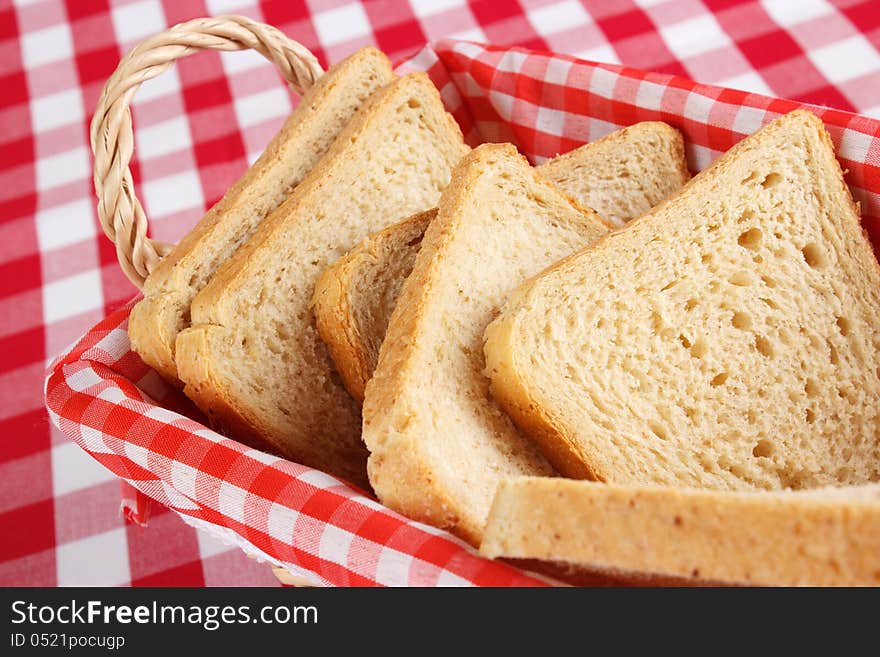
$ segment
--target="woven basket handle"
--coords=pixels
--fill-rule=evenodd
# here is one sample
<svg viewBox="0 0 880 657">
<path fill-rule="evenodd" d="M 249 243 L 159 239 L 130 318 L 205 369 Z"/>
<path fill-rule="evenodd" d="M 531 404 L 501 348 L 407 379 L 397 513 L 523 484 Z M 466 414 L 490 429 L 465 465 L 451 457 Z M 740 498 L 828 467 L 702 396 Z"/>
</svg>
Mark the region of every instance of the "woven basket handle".
<svg viewBox="0 0 880 657">
<path fill-rule="evenodd" d="M 129 279 L 140 289 L 149 273 L 172 246 L 147 237 L 147 219 L 135 194 L 129 165 L 133 150 L 133 133 L 129 106 L 136 91 L 144 81 L 154 78 L 170 67 L 175 60 L 202 49 L 232 51 L 252 48 L 274 63 L 295 92 L 301 95 L 324 73 L 315 56 L 304 46 L 290 39 L 276 28 L 239 16 L 192 19 L 177 25 L 142 42 L 125 55 L 103 88 L 91 125 L 91 145 L 94 156 L 94 186 L 98 200 L 97 211 L 104 232 L 115 245 L 120 266 Z"/>
</svg>

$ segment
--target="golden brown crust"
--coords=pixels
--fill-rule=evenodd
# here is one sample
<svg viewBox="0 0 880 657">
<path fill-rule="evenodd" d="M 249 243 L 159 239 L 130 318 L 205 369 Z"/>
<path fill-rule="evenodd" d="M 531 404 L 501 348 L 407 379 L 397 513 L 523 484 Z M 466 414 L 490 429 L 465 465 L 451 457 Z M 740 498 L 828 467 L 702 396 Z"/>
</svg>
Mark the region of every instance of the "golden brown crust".
<svg viewBox="0 0 880 657">
<path fill-rule="evenodd" d="M 179 387 L 183 385 L 178 376 L 175 358 L 175 342 L 177 333 L 188 325 L 190 299 L 198 290 L 192 288 L 192 281 L 201 268 L 211 268 L 211 253 L 217 244 L 233 243 L 241 226 L 229 216 L 230 210 L 239 206 L 254 206 L 253 199 L 248 199 L 248 191 L 252 184 L 276 164 L 283 145 L 293 142 L 301 142 L 308 147 L 308 132 L 313 129 L 314 117 L 324 111 L 325 99 L 331 94 L 337 93 L 341 80 L 333 73 L 342 67 L 357 69 L 378 68 L 389 80 L 392 75 L 390 63 L 385 55 L 373 47 L 365 47 L 330 69 L 305 96 L 269 143 L 261 156 L 226 193 L 156 266 L 145 282 L 144 299 L 134 307 L 128 324 L 133 349 L 166 379 Z"/>
<path fill-rule="evenodd" d="M 487 328 L 485 350 L 487 363 L 495 363 L 496 372 L 503 372 L 503 376 L 492 376 L 491 388 L 493 396 L 521 429 L 539 445 L 547 458 L 561 474 L 571 478 L 607 481 L 613 477 L 601 453 L 589 449 L 579 437 L 577 431 L 551 413 L 545 400 L 532 390 L 523 377 L 528 368 L 516 364 L 515 332 L 520 316 L 519 308 L 529 297 L 539 283 L 551 277 L 564 276 L 567 270 L 576 270 L 579 262 L 601 252 L 611 241 L 628 240 L 639 231 L 648 229 L 671 206 L 678 204 L 706 179 L 721 175 L 742 152 L 761 147 L 754 139 L 745 139 L 734 146 L 724 155 L 692 179 L 677 193 L 662 202 L 646 214 L 633 220 L 577 253 L 565 258 L 519 287 L 512 297 L 505 311 Z M 833 144 L 821 120 L 809 111 L 796 110 L 763 127 L 764 135 L 769 137 L 776 131 L 787 130 L 792 122 L 800 122 L 808 129 L 816 132 L 828 147 L 838 185 L 850 203 L 854 203 L 834 155 Z M 880 263 L 871 257 L 877 267 L 880 273 Z"/>
<path fill-rule="evenodd" d="M 462 505 L 460 498 L 433 474 L 434 469 L 420 442 L 412 437 L 421 431 L 408 425 L 419 422 L 418 402 L 409 398 L 409 382 L 420 375 L 411 345 L 420 332 L 420 325 L 428 320 L 427 304 L 435 281 L 439 279 L 446 245 L 453 239 L 463 214 L 463 208 L 472 201 L 477 182 L 491 162 L 503 156 L 524 159 L 511 144 L 486 144 L 472 151 L 461 160 L 441 200 L 437 216 L 427 229 L 415 267 L 406 281 L 391 318 L 388 332 L 380 350 L 379 366 L 367 385 L 364 407 L 364 439 L 371 452 L 368 468 L 372 485 L 383 503 L 411 518 L 448 530 L 475 545 L 479 542 L 483 529 L 483 518 L 477 518 Z M 593 210 L 583 210 L 585 223 L 591 223 L 605 231 L 605 223 Z M 540 185 L 548 185 L 530 168 Z"/>
<path fill-rule="evenodd" d="M 387 119 L 392 110 L 408 99 L 421 104 L 430 114 L 431 128 L 451 156 L 457 148 L 465 149 L 460 130 L 452 117 L 443 110 L 437 90 L 425 74 L 415 73 L 397 79 L 371 96 L 340 134 L 328 152 L 284 203 L 264 220 L 255 235 L 218 269 L 211 280 L 191 302 L 192 327 L 181 332 L 177 339 L 177 362 L 183 379 L 196 404 L 225 426 L 232 427 L 253 439 L 272 444 L 290 458 L 344 477 L 361 485 L 366 485 L 366 449 L 355 432 L 348 429 L 360 424 L 352 405 L 326 410 L 325 415 L 335 413 L 340 426 L 346 425 L 342 434 L 328 438 L 335 445 L 318 445 L 311 434 L 276 435 L 292 426 L 283 420 L 271 426 L 262 420 L 257 398 L 247 390 L 235 390 L 237 382 L 224 361 L 239 363 L 248 357 L 235 345 L 224 351 L 224 340 L 239 320 L 236 303 L 249 297 L 243 291 L 252 281 L 263 281 L 267 271 L 265 265 L 276 251 L 275 244 L 289 244 L 288 234 L 299 227 L 298 221 L 312 216 L 315 199 L 326 199 L 328 181 L 338 177 L 352 165 L 347 156 L 349 146 L 377 132 L 377 124 Z M 216 342 L 199 349 L 205 340 L 195 334 L 216 335 Z M 345 394 L 328 375 L 328 383 L 338 398 Z M 297 414 L 296 408 L 285 413 L 288 418 Z M 298 442 L 308 454 L 296 452 Z M 192 362 L 198 358 L 208 362 Z"/>
<path fill-rule="evenodd" d="M 366 335 L 355 319 L 358 313 L 378 313 L 379 309 L 362 307 L 364 303 L 353 298 L 353 292 L 379 264 L 389 265 L 388 257 L 382 254 L 382 243 L 390 245 L 399 240 L 399 234 L 410 232 L 409 220 L 390 227 L 367 239 L 349 254 L 330 266 L 319 283 L 315 298 L 315 309 L 319 330 L 330 351 L 335 364 L 351 395 L 362 403 L 366 383 L 372 375 L 375 364 L 372 350 L 368 345 L 385 336 Z M 579 166 L 584 166 L 586 153 L 603 153 L 621 144 L 636 143 L 648 137 L 656 137 L 669 151 L 666 161 L 671 164 L 672 174 L 666 185 L 672 189 L 682 186 L 690 177 L 685 154 L 683 137 L 679 131 L 662 122 L 642 122 L 610 134 L 594 142 L 555 157 L 535 169 L 538 173 L 552 183 L 576 206 L 585 211 L 583 199 L 579 200 L 566 193 L 558 182 L 559 177 L 575 177 Z M 614 229 L 616 225 L 600 215 L 600 219 L 608 229 Z"/>
<path fill-rule="evenodd" d="M 349 481 L 365 490 L 370 490 L 369 482 L 361 468 L 352 467 L 351 463 L 329 460 L 321 464 L 314 462 L 314 455 L 299 453 L 290 445 L 274 441 L 271 430 L 261 422 L 259 414 L 250 413 L 248 407 L 240 404 L 234 392 L 229 389 L 227 377 L 219 376 L 215 369 L 216 356 L 226 350 L 223 328 L 214 326 L 197 326 L 183 331 L 178 335 L 176 348 L 179 356 L 181 378 L 187 382 L 184 392 L 207 416 L 212 425 L 223 434 L 231 436 L 254 448 L 283 456 L 296 462 L 310 461 L 326 472 Z"/>
<path fill-rule="evenodd" d="M 358 402 L 363 403 L 366 383 L 372 376 L 374 364 L 368 352 L 368 338 L 364 335 L 356 320 L 358 310 L 356 302 L 352 297 L 358 281 L 369 278 L 377 254 L 381 254 L 387 242 L 396 243 L 398 234 L 407 234 L 419 228 L 423 232 L 436 214 L 436 208 L 411 216 L 369 237 L 347 254 L 325 269 L 316 284 L 313 303 L 318 332 L 325 343 L 347 390 Z"/>
<path fill-rule="evenodd" d="M 807 492 L 726 492 L 668 487 L 624 486 L 547 478 L 523 478 L 506 481 L 499 486 L 480 550 L 485 556 L 560 562 L 574 569 L 654 584 L 704 585 L 711 582 L 738 585 L 766 585 L 875 586 L 880 584 L 880 485 L 841 489 L 823 489 Z"/>
</svg>

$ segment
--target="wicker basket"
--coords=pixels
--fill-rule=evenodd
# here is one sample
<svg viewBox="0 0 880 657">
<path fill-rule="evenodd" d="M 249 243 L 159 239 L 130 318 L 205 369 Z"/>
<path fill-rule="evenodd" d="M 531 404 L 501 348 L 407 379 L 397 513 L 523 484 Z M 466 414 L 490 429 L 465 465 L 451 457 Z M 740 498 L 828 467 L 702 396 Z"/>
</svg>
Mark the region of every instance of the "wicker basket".
<svg viewBox="0 0 880 657">
<path fill-rule="evenodd" d="M 321 76 L 323 71 L 316 57 L 303 45 L 290 39 L 276 28 L 241 16 L 228 15 L 211 18 L 200 18 L 179 24 L 142 42 L 125 55 L 114 72 L 105 83 L 92 120 L 90 135 L 94 161 L 94 186 L 98 201 L 97 212 L 104 233 L 115 244 L 118 261 L 123 272 L 139 289 L 159 261 L 173 246 L 147 237 L 148 221 L 136 195 L 129 166 L 134 144 L 130 105 L 140 85 L 164 72 L 178 59 L 205 49 L 228 51 L 254 49 L 273 63 L 294 92 L 302 96 Z M 308 585 L 307 581 L 292 574 L 282 567 L 273 566 L 273 572 L 284 585 Z"/>
</svg>

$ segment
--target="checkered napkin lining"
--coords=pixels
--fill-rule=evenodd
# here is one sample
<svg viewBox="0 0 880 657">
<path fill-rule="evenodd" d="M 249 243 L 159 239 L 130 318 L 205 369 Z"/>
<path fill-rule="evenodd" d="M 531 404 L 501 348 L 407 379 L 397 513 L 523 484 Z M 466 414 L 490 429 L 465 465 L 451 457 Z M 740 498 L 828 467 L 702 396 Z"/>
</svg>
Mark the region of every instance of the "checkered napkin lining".
<svg viewBox="0 0 880 657">
<path fill-rule="evenodd" d="M 443 531 L 406 519 L 330 475 L 252 449 L 220 435 L 193 418 L 202 417 L 179 392 L 169 387 L 131 351 L 126 331 L 130 303 L 100 322 L 49 368 L 45 393 L 51 419 L 62 431 L 123 481 L 139 493 L 124 496 L 124 510 L 135 521 L 145 521 L 149 499 L 166 505 L 193 524 L 316 583 L 331 585 L 542 585 L 547 581 L 502 563 L 481 559 L 470 547 Z M 685 136 L 691 169 L 701 170 L 720 153 L 777 116 L 805 105 L 612 65 L 590 63 L 555 54 L 443 40 L 399 66 L 399 71 L 425 70 L 432 77 L 446 105 L 460 123 L 469 142 L 512 141 L 536 163 L 637 121 L 662 120 L 676 126 Z M 855 197 L 862 204 L 863 224 L 876 248 L 880 248 L 880 122 L 845 112 L 807 105 L 826 122 Z"/>
</svg>

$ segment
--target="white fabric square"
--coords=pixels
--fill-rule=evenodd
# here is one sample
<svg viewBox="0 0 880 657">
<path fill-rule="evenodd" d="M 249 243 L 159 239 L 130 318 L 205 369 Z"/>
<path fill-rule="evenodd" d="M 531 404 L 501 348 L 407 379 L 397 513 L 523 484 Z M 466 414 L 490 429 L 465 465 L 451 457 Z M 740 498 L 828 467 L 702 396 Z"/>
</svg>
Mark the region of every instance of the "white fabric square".
<svg viewBox="0 0 880 657">
<path fill-rule="evenodd" d="M 609 99 L 614 98 L 614 89 L 619 79 L 618 74 L 599 68 L 595 68 L 592 75 L 589 86 L 590 91 L 604 98 Z"/>
<path fill-rule="evenodd" d="M 136 151 L 140 159 L 145 160 L 176 152 L 191 147 L 192 142 L 189 126 L 185 117 L 177 117 L 135 130 Z"/>
<path fill-rule="evenodd" d="M 323 489 L 337 486 L 341 483 L 332 476 L 317 470 L 308 470 L 300 474 L 296 475 L 296 478 L 317 488 Z"/>
<path fill-rule="evenodd" d="M 93 218 L 93 206 L 90 199 L 82 198 L 73 202 L 44 209 L 38 210 L 35 216 L 38 241 L 41 252 L 43 252 L 77 243 L 95 236 L 97 231 Z"/>
<path fill-rule="evenodd" d="M 96 397 L 112 404 L 120 404 L 129 400 L 119 387 L 111 386 L 104 388 Z"/>
<path fill-rule="evenodd" d="M 202 560 L 221 554 L 239 549 L 236 545 L 228 545 L 218 538 L 203 530 L 198 530 L 196 533 L 197 542 L 200 556 Z"/>
<path fill-rule="evenodd" d="M 231 75 L 242 72 L 249 71 L 263 67 L 272 67 L 271 63 L 255 50 L 243 50 L 241 51 L 225 51 L 220 53 L 221 60 L 223 67 L 227 74 Z"/>
<path fill-rule="evenodd" d="M 91 168 L 88 153 L 84 145 L 52 156 L 38 157 L 37 162 L 37 185 L 39 190 L 45 190 L 75 181 L 83 180 L 90 175 Z"/>
<path fill-rule="evenodd" d="M 512 51 L 507 51 L 502 56 L 497 65 L 497 70 L 514 73 L 519 73 L 523 65 L 527 58 L 526 54 L 522 52 Z"/>
<path fill-rule="evenodd" d="M 358 3 L 352 3 L 315 14 L 312 18 L 319 39 L 324 48 L 370 34 L 370 22 L 362 5 Z"/>
<path fill-rule="evenodd" d="M 255 0 L 206 0 L 206 6 L 208 10 L 208 14 L 214 16 L 231 13 L 238 13 L 238 10 L 252 8 L 256 4 Z"/>
<path fill-rule="evenodd" d="M 123 447 L 126 457 L 147 470 L 150 451 L 140 445 L 135 444 L 125 440 Z"/>
<path fill-rule="evenodd" d="M 181 419 L 181 416 L 160 406 L 153 406 L 144 414 L 145 416 L 163 423 L 170 424 Z"/>
<path fill-rule="evenodd" d="M 202 206 L 204 202 L 200 179 L 195 171 L 186 171 L 174 175 L 148 181 L 142 186 L 148 217 L 160 217 L 178 212 L 187 208 Z"/>
<path fill-rule="evenodd" d="M 275 119 L 289 115 L 291 110 L 291 103 L 287 93 L 283 87 L 278 86 L 265 91 L 240 98 L 234 101 L 234 107 L 239 125 L 243 128 L 258 124 L 271 119 Z"/>
<path fill-rule="evenodd" d="M 145 37 L 166 30 L 166 21 L 161 3 L 157 0 L 142 0 L 142 1 L 124 5 L 111 7 L 111 16 L 117 39 L 120 43 L 125 44 L 141 40 Z"/>
<path fill-rule="evenodd" d="M 745 73 L 718 81 L 714 84 L 725 87 L 771 96 L 774 94 L 761 76 L 756 71 L 750 71 Z"/>
<path fill-rule="evenodd" d="M 749 135 L 755 132 L 763 125 L 766 114 L 766 110 L 744 106 L 740 106 L 732 126 L 733 130 L 745 135 Z"/>
<path fill-rule="evenodd" d="M 80 434 L 88 451 L 96 453 L 112 453 L 104 441 L 104 436 L 102 432 L 89 426 L 80 424 L 79 426 Z"/>
<path fill-rule="evenodd" d="M 61 126 L 80 122 L 84 117 L 84 113 L 81 90 L 77 88 L 63 91 L 50 95 L 32 99 L 30 105 L 32 124 L 35 132 L 43 132 Z"/>
<path fill-rule="evenodd" d="M 565 85 L 572 67 L 572 61 L 555 58 L 549 59 L 544 78 L 546 82 L 561 85 Z"/>
<path fill-rule="evenodd" d="M 670 50 L 678 57 L 682 59 L 721 48 L 731 43 L 729 38 L 711 14 L 705 14 L 695 18 L 658 28 L 661 34 Z"/>
<path fill-rule="evenodd" d="M 589 118 L 589 141 L 591 142 L 608 135 L 622 127 L 613 123 L 593 118 Z"/>
<path fill-rule="evenodd" d="M 67 386 L 76 391 L 81 392 L 101 382 L 101 380 L 92 368 L 84 368 L 65 377 Z"/>
<path fill-rule="evenodd" d="M 833 83 L 839 83 L 856 78 L 880 69 L 880 53 L 861 35 L 856 35 L 847 39 L 807 52 L 807 56 L 826 79 Z"/>
<path fill-rule="evenodd" d="M 464 587 L 473 586 L 472 582 L 467 580 L 444 569 L 440 573 L 435 584 L 439 587 Z"/>
<path fill-rule="evenodd" d="M 541 106 L 540 105 L 537 109 L 536 125 L 535 126 L 537 130 L 556 136 L 562 136 L 564 133 L 565 120 L 566 116 L 565 112 Z"/>
<path fill-rule="evenodd" d="M 230 518 L 239 522 L 244 522 L 244 514 L 245 502 L 247 494 L 245 490 L 222 480 L 218 493 L 219 499 L 219 511 Z"/>
<path fill-rule="evenodd" d="M 880 105 L 863 110 L 862 114 L 866 115 L 871 117 L 880 119 Z"/>
<path fill-rule="evenodd" d="M 59 586 L 116 586 L 129 583 L 131 577 L 128 554 L 126 531 L 123 526 L 107 532 L 57 546 L 56 551 L 57 582 Z"/>
<path fill-rule="evenodd" d="M 538 33 L 542 35 L 551 35 L 589 24 L 591 20 L 589 15 L 580 3 L 575 0 L 568 0 L 532 10 L 527 13 L 528 18 Z"/>
<path fill-rule="evenodd" d="M 116 479 L 115 475 L 99 463 L 76 444 L 70 441 L 51 447 L 52 482 L 54 495 L 57 497 L 75 491 Z"/>
<path fill-rule="evenodd" d="M 26 33 L 21 36 L 21 51 L 24 64 L 26 68 L 34 68 L 55 61 L 71 59 L 73 55 L 73 45 L 71 33 L 67 22 L 50 27 Z"/>
<path fill-rule="evenodd" d="M 449 35 L 449 38 L 467 41 L 486 42 L 486 36 L 482 29 L 478 26 L 453 33 Z"/>
<path fill-rule="evenodd" d="M 867 155 L 871 145 L 872 141 L 871 137 L 855 130 L 845 129 L 842 134 L 839 149 L 839 155 L 848 159 L 859 162 L 863 162 L 867 160 Z"/>
<path fill-rule="evenodd" d="M 136 98 L 135 103 L 150 101 L 180 93 L 181 89 L 180 79 L 176 69 L 172 66 L 171 68 L 163 72 L 158 76 L 143 83 L 136 93 Z M 138 111 L 135 106 L 135 113 Z"/>
<path fill-rule="evenodd" d="M 619 64 L 620 60 L 611 44 L 603 44 L 598 46 L 578 52 L 574 55 L 578 58 L 588 61 L 608 63 Z"/>
<path fill-rule="evenodd" d="M 172 486 L 181 493 L 193 499 L 196 497 L 196 480 L 198 472 L 194 467 L 177 462 L 173 462 L 171 466 L 170 478 Z"/>
<path fill-rule="evenodd" d="M 690 157 L 689 162 L 692 170 L 697 172 L 701 171 L 710 165 L 721 153 L 697 144 L 691 144 L 689 148 Z"/>
<path fill-rule="evenodd" d="M 103 290 L 98 269 L 93 269 L 82 273 L 45 284 L 42 289 L 44 323 L 49 324 L 70 317 L 78 315 L 90 310 L 102 308 L 104 303 Z"/>
<path fill-rule="evenodd" d="M 270 536 L 278 540 L 285 541 L 289 541 L 293 535 L 294 528 L 299 514 L 293 510 L 273 502 L 270 508 L 268 516 L 268 529 Z"/>
<path fill-rule="evenodd" d="M 646 81 L 641 81 L 636 95 L 636 105 L 643 108 L 656 110 L 662 108 L 662 99 L 667 87 Z"/>
<path fill-rule="evenodd" d="M 466 0 L 410 0 L 410 4 L 415 14 L 420 17 L 424 17 L 434 15 L 452 9 L 464 6 Z"/>
<path fill-rule="evenodd" d="M 493 89 L 489 91 L 489 99 L 492 105 L 501 118 L 510 121 L 512 117 L 514 101 L 514 97 Z"/>
<path fill-rule="evenodd" d="M 381 550 L 376 568 L 376 574 L 375 581 L 380 584 L 391 586 L 405 586 L 408 580 L 409 570 L 414 559 L 412 556 L 386 547 Z"/>
<path fill-rule="evenodd" d="M 762 0 L 761 4 L 773 20 L 780 26 L 792 26 L 815 18 L 833 13 L 833 8 L 824 0 L 771 0 Z"/>
<path fill-rule="evenodd" d="M 322 530 L 319 548 L 319 557 L 330 562 L 343 565 L 347 564 L 349 549 L 355 534 L 326 523 Z"/>
<path fill-rule="evenodd" d="M 709 114 L 714 104 L 713 100 L 696 93 L 690 93 L 686 101 L 683 112 L 687 118 L 704 123 L 708 122 Z"/>
</svg>

